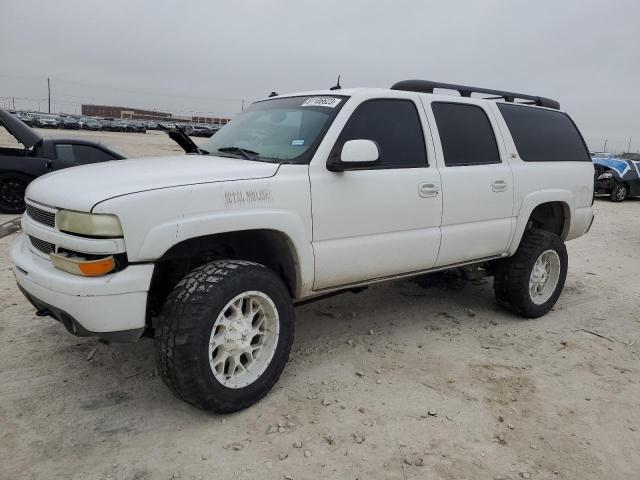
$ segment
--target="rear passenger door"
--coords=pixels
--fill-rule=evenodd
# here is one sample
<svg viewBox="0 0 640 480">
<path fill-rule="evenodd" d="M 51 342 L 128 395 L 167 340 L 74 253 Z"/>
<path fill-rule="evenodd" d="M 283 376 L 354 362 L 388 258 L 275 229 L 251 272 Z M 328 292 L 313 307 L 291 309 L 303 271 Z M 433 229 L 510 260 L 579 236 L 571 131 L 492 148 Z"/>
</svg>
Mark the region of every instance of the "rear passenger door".
<svg viewBox="0 0 640 480">
<path fill-rule="evenodd" d="M 443 209 L 442 216 L 442 242 L 436 266 L 449 265 L 499 255 L 507 250 L 513 226 L 513 176 L 507 161 L 503 143 L 496 135 L 497 130 L 492 112 L 484 108 L 482 103 L 469 103 L 458 101 L 431 101 L 423 95 L 422 100 L 427 103 L 427 113 L 434 128 L 434 140 L 442 184 Z"/>
</svg>

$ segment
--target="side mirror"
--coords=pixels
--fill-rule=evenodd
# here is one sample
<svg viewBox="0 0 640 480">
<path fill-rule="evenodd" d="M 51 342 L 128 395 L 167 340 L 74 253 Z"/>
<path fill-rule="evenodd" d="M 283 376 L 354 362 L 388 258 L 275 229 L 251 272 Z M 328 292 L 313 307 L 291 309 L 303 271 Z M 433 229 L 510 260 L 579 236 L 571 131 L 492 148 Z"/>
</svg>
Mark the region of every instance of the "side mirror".
<svg viewBox="0 0 640 480">
<path fill-rule="evenodd" d="M 357 139 L 345 142 L 340 153 L 339 160 L 335 159 L 330 159 L 326 167 L 331 171 L 343 171 L 369 167 L 374 166 L 379 164 L 380 153 L 378 145 L 375 141 L 363 139 Z"/>
</svg>

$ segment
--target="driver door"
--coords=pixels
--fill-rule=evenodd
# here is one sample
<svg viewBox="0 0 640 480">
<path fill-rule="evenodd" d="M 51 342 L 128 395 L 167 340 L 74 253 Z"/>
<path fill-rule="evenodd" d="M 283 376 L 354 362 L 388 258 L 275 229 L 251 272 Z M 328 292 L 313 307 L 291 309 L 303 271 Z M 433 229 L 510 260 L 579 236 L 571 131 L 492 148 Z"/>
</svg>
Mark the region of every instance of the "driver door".
<svg viewBox="0 0 640 480">
<path fill-rule="evenodd" d="M 380 164 L 372 167 L 336 172 L 329 171 L 326 166 L 327 155 L 316 155 L 310 167 L 310 177 L 313 215 L 313 247 L 315 258 L 315 273 L 314 290 L 320 290 L 427 269 L 435 264 L 440 244 L 440 225 L 442 209 L 439 171 L 428 160 L 427 145 L 430 151 L 429 157 L 434 158 L 431 145 L 425 143 L 426 118 L 413 97 L 403 94 L 397 98 L 366 100 L 356 105 L 354 98 L 342 109 L 341 116 L 349 116 L 343 129 L 337 136 L 329 155 L 339 156 L 344 143 L 349 140 L 368 139 L 377 142 L 380 153 Z"/>
</svg>

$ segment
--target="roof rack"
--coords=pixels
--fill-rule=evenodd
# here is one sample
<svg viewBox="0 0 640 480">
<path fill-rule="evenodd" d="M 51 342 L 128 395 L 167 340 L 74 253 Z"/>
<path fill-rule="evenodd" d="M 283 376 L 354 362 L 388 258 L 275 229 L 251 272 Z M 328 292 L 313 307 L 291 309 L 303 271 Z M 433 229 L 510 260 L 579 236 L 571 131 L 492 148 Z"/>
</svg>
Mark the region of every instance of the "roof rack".
<svg viewBox="0 0 640 480">
<path fill-rule="evenodd" d="M 559 110 L 560 106 L 559 102 L 555 100 L 543 97 L 504 91 L 490 89 L 437 82 L 425 80 L 406 80 L 395 83 L 391 88 L 393 90 L 398 90 L 428 93 L 433 93 L 435 88 L 458 91 L 462 97 L 471 97 L 471 93 L 479 93 L 491 95 L 493 96 L 484 98 L 495 100 L 500 99 L 507 102 L 516 103 L 529 104 Z M 515 102 L 515 99 L 527 100 L 523 102 Z"/>
</svg>

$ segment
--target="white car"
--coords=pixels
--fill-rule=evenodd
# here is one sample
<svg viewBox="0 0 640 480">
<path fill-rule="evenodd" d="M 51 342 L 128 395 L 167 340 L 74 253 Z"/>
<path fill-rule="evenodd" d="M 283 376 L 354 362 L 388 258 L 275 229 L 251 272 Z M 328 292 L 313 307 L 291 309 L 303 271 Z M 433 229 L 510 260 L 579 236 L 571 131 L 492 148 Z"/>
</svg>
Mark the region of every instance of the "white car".
<svg viewBox="0 0 640 480">
<path fill-rule="evenodd" d="M 587 233 L 593 220 L 593 166 L 579 130 L 554 100 L 521 94 L 423 81 L 404 81 L 389 89 L 341 89 L 273 96 L 252 105 L 190 155 L 139 159 L 83 166 L 46 175 L 30 183 L 21 233 L 10 249 L 18 286 L 42 315 L 51 315 L 75 335 L 93 335 L 108 340 L 134 341 L 145 335 L 155 339 L 160 373 L 169 387 L 181 398 L 203 409 L 228 412 L 245 408 L 265 395 L 278 379 L 288 359 L 294 332 L 294 304 L 341 291 L 354 291 L 372 283 L 462 266 L 494 276 L 495 296 L 509 310 L 529 318 L 545 315 L 560 296 L 568 269 L 565 242 Z M 435 87 L 457 90 L 461 96 L 432 94 Z"/>
</svg>

